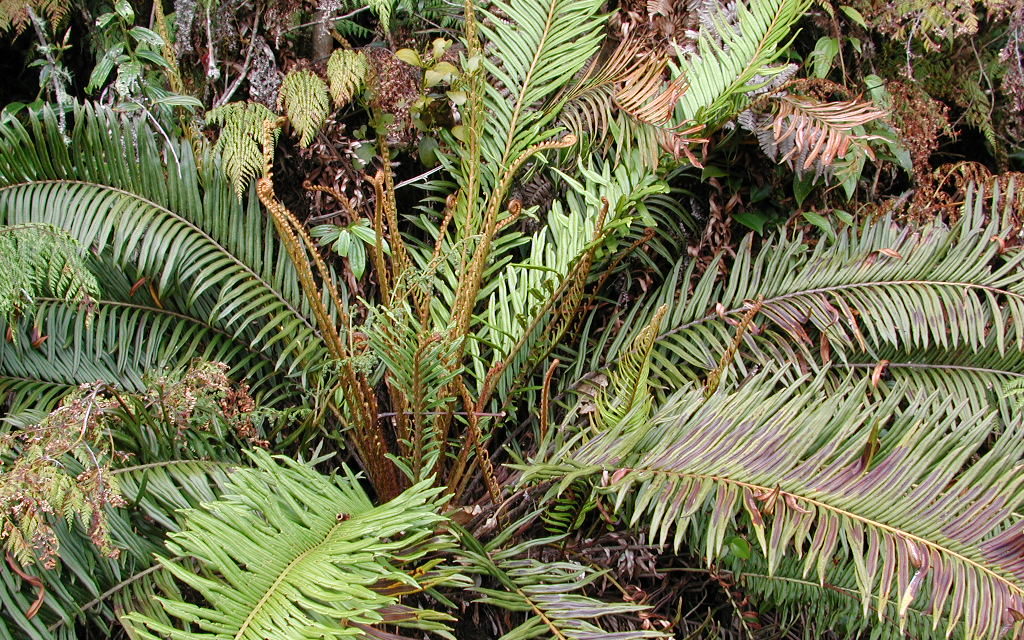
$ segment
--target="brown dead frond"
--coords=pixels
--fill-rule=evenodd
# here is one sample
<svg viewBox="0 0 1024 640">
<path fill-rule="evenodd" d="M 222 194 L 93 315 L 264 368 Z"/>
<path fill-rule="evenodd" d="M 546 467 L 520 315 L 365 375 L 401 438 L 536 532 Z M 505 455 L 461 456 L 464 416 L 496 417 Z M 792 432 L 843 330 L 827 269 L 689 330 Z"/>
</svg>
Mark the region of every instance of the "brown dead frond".
<svg viewBox="0 0 1024 640">
<path fill-rule="evenodd" d="M 650 38 L 639 32 L 620 41 L 611 52 L 595 59 L 572 88 L 561 96 L 565 103 L 561 117 L 564 125 L 579 136 L 586 135 L 594 142 L 608 144 L 609 133 L 615 130 L 618 143 L 628 148 L 635 144 L 639 147 L 641 156 L 654 166 L 661 151 L 667 151 L 679 158 L 685 157 L 696 166 L 702 166 L 691 149 L 696 144 L 706 143 L 707 139 L 696 137 L 702 129 L 689 123 L 674 123 L 674 108 L 689 87 L 682 79 L 668 81 L 667 60 L 661 53 L 652 51 Z"/>
<path fill-rule="evenodd" d="M 798 95 L 781 95 L 770 98 L 777 106 L 776 112 L 759 119 L 756 132 L 762 148 L 769 157 L 790 166 L 799 173 L 814 169 L 816 175 L 826 174 L 837 160 L 845 157 L 853 146 L 874 160 L 873 153 L 866 142 L 879 136 L 853 133 L 856 128 L 886 116 L 885 112 L 870 102 L 856 99 L 826 102 Z"/>
<path fill-rule="evenodd" d="M 676 79 L 663 88 L 664 82 L 663 78 L 666 61 L 662 60 L 654 64 L 645 65 L 637 68 L 624 79 L 614 96 L 616 105 L 636 120 L 658 127 L 670 126 L 675 106 L 688 89 L 687 83 L 681 78 Z"/>
<path fill-rule="evenodd" d="M 603 140 L 608 134 L 610 123 L 614 115 L 617 94 L 640 70 L 658 78 L 659 84 L 654 90 L 660 89 L 660 77 L 664 72 L 666 61 L 662 58 L 651 56 L 644 38 L 637 36 L 630 36 L 621 41 L 606 55 L 596 57 L 574 85 L 563 94 L 562 99 L 566 101 L 562 116 L 563 123 L 576 134 L 586 134 L 597 140 Z"/>
</svg>

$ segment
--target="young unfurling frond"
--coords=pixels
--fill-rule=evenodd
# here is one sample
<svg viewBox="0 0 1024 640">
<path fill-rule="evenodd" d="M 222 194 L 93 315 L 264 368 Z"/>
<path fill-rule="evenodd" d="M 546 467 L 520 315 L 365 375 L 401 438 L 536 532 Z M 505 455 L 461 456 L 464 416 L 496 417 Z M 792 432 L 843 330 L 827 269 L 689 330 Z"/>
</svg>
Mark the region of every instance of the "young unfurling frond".
<svg viewBox="0 0 1024 640">
<path fill-rule="evenodd" d="M 445 443 L 446 408 L 454 400 L 450 393 L 452 383 L 462 370 L 457 357 L 458 343 L 443 333 L 430 331 L 421 325 L 414 312 L 406 306 L 390 309 L 383 306 L 373 309 L 366 329 L 371 350 L 383 363 L 387 371 L 387 381 L 396 405 L 394 421 L 398 428 L 403 466 L 413 483 L 435 474 Z"/>
<path fill-rule="evenodd" d="M 322 125 L 329 111 L 330 103 L 327 85 L 313 72 L 305 70 L 291 72 L 284 77 L 278 99 L 278 108 L 283 109 L 291 124 L 300 138 L 300 145 L 304 147 L 310 144 Z"/>
</svg>

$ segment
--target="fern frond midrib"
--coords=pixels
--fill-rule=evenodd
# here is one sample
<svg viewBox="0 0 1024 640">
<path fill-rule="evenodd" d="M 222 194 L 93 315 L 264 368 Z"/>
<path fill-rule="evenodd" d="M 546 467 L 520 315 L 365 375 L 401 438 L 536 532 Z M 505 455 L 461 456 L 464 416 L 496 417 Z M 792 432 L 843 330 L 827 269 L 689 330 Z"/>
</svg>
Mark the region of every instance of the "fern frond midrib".
<svg viewBox="0 0 1024 640">
<path fill-rule="evenodd" d="M 830 590 L 853 599 L 860 603 L 861 595 L 854 589 L 829 583 L 822 584 L 809 580 L 787 576 L 765 574 L 745 571 L 741 574 L 741 578 L 752 578 L 784 582 L 826 590 Z M 906 611 L 922 618 L 933 618 L 930 611 L 909 606 Z M 886 605 L 895 607 L 899 606 L 899 601 L 890 597 L 886 599 Z M 890 624 L 896 624 L 890 619 Z"/>
<path fill-rule="evenodd" d="M 965 365 L 957 365 L 941 363 L 903 362 L 888 361 L 885 366 L 890 369 L 896 368 L 953 371 L 962 371 L 970 373 L 1003 375 L 1009 377 L 1024 377 L 1024 373 L 1016 371 L 981 367 Z M 869 363 L 857 362 L 834 362 L 830 364 L 834 368 L 874 368 L 878 367 L 878 362 Z"/>
<path fill-rule="evenodd" d="M 835 514 L 843 516 L 860 523 L 919 543 L 948 557 L 952 557 L 989 576 L 996 581 L 1005 585 L 1008 590 L 1024 595 L 1024 589 L 1011 580 L 975 560 L 947 547 L 899 528 L 835 506 L 825 502 L 789 491 L 781 490 L 778 485 L 761 485 L 719 475 L 694 473 L 663 469 L 643 468 L 634 468 L 635 471 L 674 477 L 698 480 L 709 480 L 713 482 L 728 484 L 765 494 L 770 494 L 778 490 L 780 496 L 786 496 L 799 500 Z"/>
<path fill-rule="evenodd" d="M 74 613 L 76 616 L 89 610 L 103 602 L 129 586 L 151 574 L 163 569 L 161 564 L 157 563 L 128 577 L 84 604 Z M 62 618 L 56 621 L 46 628 L 48 631 L 53 632 L 63 627 L 68 623 L 75 619 L 73 616 L 69 618 Z"/>
<path fill-rule="evenodd" d="M 243 340 L 239 341 L 232 333 L 211 325 L 193 316 L 166 309 L 133 303 L 100 299 L 95 301 L 98 307 L 115 307 L 143 311 L 154 314 L 172 317 L 177 320 L 195 325 L 243 346 L 248 353 L 263 360 L 276 370 L 275 360 L 259 350 L 255 350 Z M 74 301 L 68 301 L 60 298 L 46 297 L 40 297 L 35 300 L 40 303 L 70 306 L 79 304 Z"/>
<path fill-rule="evenodd" d="M 521 589 L 516 586 L 515 591 L 530 607 L 533 612 L 541 619 L 550 631 L 560 640 L 569 640 L 558 628 L 554 623 L 534 601 L 532 598 Z"/>
<path fill-rule="evenodd" d="M 975 289 L 1012 297 L 1024 302 L 1024 295 L 993 286 L 968 282 L 921 280 L 885 280 L 880 281 L 840 284 L 792 292 L 764 299 L 763 306 L 767 307 L 775 303 L 805 296 L 831 292 L 865 288 L 901 287 L 918 285 L 956 287 L 967 289 Z M 718 318 L 724 315 L 734 315 L 743 313 L 748 309 L 745 305 L 720 312 L 713 312 L 669 330 L 657 336 L 656 342 L 708 321 Z"/>
<path fill-rule="evenodd" d="M 551 26 L 555 16 L 555 7 L 558 0 L 548 0 L 544 32 L 533 56 L 528 70 L 524 77 L 510 120 L 510 124 L 506 139 L 506 144 L 502 156 L 501 166 L 507 166 L 509 161 L 521 112 L 524 107 L 523 101 L 528 91 L 534 73 L 551 31 Z"/>
<path fill-rule="evenodd" d="M 110 475 L 127 474 L 159 468 L 164 468 L 181 465 L 183 466 L 200 464 L 207 467 L 223 467 L 227 470 L 231 470 L 239 467 L 239 463 L 213 460 L 181 459 L 175 460 L 165 460 L 149 463 L 117 468 L 110 471 Z"/>
<path fill-rule="evenodd" d="M 20 376 L 16 376 L 4 373 L 0 373 L 0 380 L 11 380 L 29 383 L 43 383 L 54 386 L 60 386 L 65 387 L 69 390 L 77 388 L 78 385 L 41 378 L 28 378 Z"/>
<path fill-rule="evenodd" d="M 254 606 L 235 634 L 234 640 L 240 640 L 267 602 L 273 596 L 285 579 L 296 567 L 302 561 L 311 554 L 323 547 L 339 527 L 346 525 L 344 521 L 333 525 L 318 543 L 296 556 L 279 574 L 260 599 Z"/>
<path fill-rule="evenodd" d="M 50 184 L 63 185 L 82 185 L 121 194 L 158 209 L 174 219 L 187 226 L 215 246 L 225 255 L 253 278 L 260 282 L 287 309 L 316 335 L 320 336 L 318 328 L 311 323 L 308 318 L 283 297 L 278 290 L 257 273 L 248 265 L 242 261 L 230 250 L 203 229 L 167 207 L 133 192 L 120 188 L 96 182 L 80 180 L 60 179 L 49 179 L 15 183 L 0 186 L 0 193 L 16 188 Z"/>
</svg>

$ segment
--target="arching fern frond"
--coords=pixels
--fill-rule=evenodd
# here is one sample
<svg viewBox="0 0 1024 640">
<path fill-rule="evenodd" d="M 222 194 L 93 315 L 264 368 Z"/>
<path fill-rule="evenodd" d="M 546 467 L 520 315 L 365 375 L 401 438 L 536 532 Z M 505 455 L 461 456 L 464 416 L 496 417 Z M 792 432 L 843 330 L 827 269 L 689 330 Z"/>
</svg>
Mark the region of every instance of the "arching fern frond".
<svg viewBox="0 0 1024 640">
<path fill-rule="evenodd" d="M 874 154 L 866 142 L 877 137 L 855 132 L 859 127 L 886 115 L 871 103 L 855 100 L 836 102 L 823 102 L 802 96 L 784 95 L 771 99 L 777 106 L 776 112 L 754 130 L 762 149 L 772 160 L 786 164 L 799 174 L 813 169 L 816 176 L 829 173 L 836 160 L 843 158 L 853 149 L 872 158 Z"/>
<path fill-rule="evenodd" d="M 680 391 L 662 406 L 649 423 L 633 423 L 628 434 L 612 429 L 569 445 L 547 465 L 536 465 L 527 471 L 536 479 L 565 477 L 563 485 L 582 476 L 605 474 L 605 492 L 615 496 L 616 510 L 628 514 L 629 521 L 649 528 L 654 539 L 680 546 L 684 541 L 701 551 L 709 563 L 722 556 L 727 535 L 747 536 L 765 558 L 767 574 L 775 575 L 785 557 L 800 558 L 800 578 L 812 577 L 821 585 L 834 571 L 852 574 L 862 614 L 883 617 L 894 607 L 897 626 L 902 630 L 909 608 L 931 612 L 932 629 L 925 637 L 943 637 L 956 630 L 971 638 L 998 638 L 1024 605 L 1024 569 L 1017 551 L 1024 542 L 1016 513 L 1024 502 L 1024 483 L 1016 467 L 1024 449 L 1024 421 L 1003 424 L 998 414 L 977 411 L 942 398 L 892 393 L 882 400 L 871 398 L 868 381 L 833 389 L 828 376 L 781 385 L 779 376 L 762 374 L 730 393 L 717 393 L 705 401 L 698 389 Z"/>
<path fill-rule="evenodd" d="M 532 145 L 550 136 L 548 129 L 555 114 L 541 107 L 561 89 L 598 49 L 604 20 L 599 14 L 600 3 L 593 0 L 516 0 L 507 3 L 499 0 L 482 12 L 487 19 L 480 22 L 480 33 L 486 38 L 492 58 L 486 59 L 485 66 L 497 86 L 488 89 L 484 106 L 486 110 L 485 133 L 482 137 L 482 149 L 487 171 L 492 173 L 491 184 L 495 183 L 497 173 L 504 170 Z"/>
<path fill-rule="evenodd" d="M 689 87 L 676 108 L 676 123 L 694 121 L 714 128 L 740 111 L 747 100 L 744 94 L 786 70 L 786 66 L 771 66 L 785 49 L 785 43 L 797 21 L 802 18 L 810 4 L 810 0 L 738 0 L 735 4 L 736 19 L 734 25 L 724 14 L 725 10 L 715 2 L 700 31 L 697 53 L 681 53 L 679 76 Z"/>
<path fill-rule="evenodd" d="M 537 538 L 503 548 L 509 534 L 499 536 L 485 545 L 476 540 L 467 532 L 462 532 L 463 550 L 459 553 L 469 561 L 468 571 L 488 577 L 497 582 L 496 587 L 479 586 L 474 589 L 482 595 L 480 601 L 514 612 L 525 612 L 525 620 L 503 636 L 499 640 L 516 640 L 545 637 L 567 640 L 581 640 L 593 638 L 606 638 L 614 640 L 630 640 L 644 638 L 665 638 L 667 634 L 652 630 L 607 631 L 600 627 L 602 618 L 621 616 L 635 616 L 647 607 L 625 602 L 605 602 L 580 593 L 601 577 L 602 573 L 572 561 L 541 561 L 534 557 L 539 547 L 556 542 L 561 536 Z"/>
<path fill-rule="evenodd" d="M 227 496 L 188 513 L 183 531 L 172 535 L 167 547 L 174 555 L 198 557 L 211 578 L 201 577 L 174 560 L 160 558 L 165 569 L 201 595 L 208 605 L 159 599 L 167 613 L 178 620 L 176 629 L 135 613 L 126 618 L 140 638 L 203 639 L 228 636 L 244 640 L 261 640 L 266 637 L 329 638 L 373 636 L 365 629 L 380 624 L 410 625 L 444 632 L 444 614 L 407 607 L 394 608 L 401 596 L 454 580 L 452 570 L 440 568 L 434 554 L 451 549 L 452 539 L 435 531 L 446 520 L 438 514 L 443 499 L 429 481 L 419 483 L 384 505 L 375 508 L 352 473 L 330 479 L 297 462 L 276 462 L 268 454 L 258 451 L 251 453 L 255 468 L 236 471 L 230 478 Z"/>
<path fill-rule="evenodd" d="M 741 242 L 726 279 L 720 283 L 714 266 L 686 292 L 691 273 L 681 267 L 643 307 L 632 309 L 626 321 L 639 328 L 664 303 L 669 309 L 653 354 L 658 383 L 674 389 L 684 381 L 700 379 L 717 367 L 719 357 L 730 347 L 749 301 L 763 295 L 762 304 L 726 377 L 746 376 L 751 368 L 787 361 L 814 368 L 832 362 L 878 363 L 882 360 L 905 361 L 909 353 L 931 353 L 926 362 L 955 364 L 962 353 L 996 353 L 1012 362 L 1024 347 L 1024 253 L 999 254 L 999 244 L 990 240 L 1001 232 L 1003 197 L 995 191 L 989 208 L 980 192 L 969 194 L 963 217 L 952 229 L 937 221 L 918 231 L 905 228 L 885 219 L 840 231 L 835 240 L 823 239 L 810 251 L 799 235 L 792 238 L 778 236 L 763 243 L 755 257 L 751 236 Z M 617 359 L 637 330 L 616 337 L 608 352 Z"/>
<path fill-rule="evenodd" d="M 278 97 L 278 109 L 283 109 L 291 124 L 300 138 L 300 145 L 304 147 L 310 144 L 322 125 L 329 112 L 330 102 L 327 85 L 315 74 L 307 69 L 288 73 L 283 80 Z"/>
<path fill-rule="evenodd" d="M 106 299 L 114 304 L 108 315 L 113 323 L 101 323 L 109 333 L 93 345 L 117 346 L 116 367 L 103 366 L 109 373 L 79 378 L 89 329 L 83 316 L 64 305 L 63 312 L 46 312 L 56 326 L 39 325 L 39 335 L 53 335 L 70 342 L 43 342 L 53 359 L 35 372 L 4 370 L 23 380 L 38 379 L 76 383 L 103 380 L 115 383 L 140 376 L 142 371 L 122 365 L 174 360 L 172 345 L 192 344 L 233 366 L 264 368 L 269 362 L 279 375 L 297 372 L 306 377 L 324 362 L 323 349 L 293 267 L 253 196 L 239 201 L 219 165 L 212 157 L 197 167 L 189 144 L 164 145 L 143 121 L 130 122 L 105 109 L 82 107 L 75 112 L 69 143 L 64 141 L 55 115 L 49 109 L 30 116 L 29 129 L 13 119 L 0 129 L 0 224 L 49 224 L 63 229 L 98 257 L 89 268 L 102 271 Z M 61 356 L 52 355 L 71 346 L 71 351 Z M 104 352 L 101 361 L 109 363 L 112 356 Z M 4 358 L 4 367 L 18 359 Z M 146 330 L 155 330 L 150 342 Z"/>
<path fill-rule="evenodd" d="M 668 307 L 661 306 L 647 326 L 640 331 L 630 348 L 618 362 L 614 370 L 609 375 L 609 384 L 595 399 L 598 421 L 605 428 L 629 428 L 625 425 L 637 422 L 646 422 L 649 418 L 652 401 L 648 385 L 650 366 L 650 357 L 662 320 Z"/>
</svg>

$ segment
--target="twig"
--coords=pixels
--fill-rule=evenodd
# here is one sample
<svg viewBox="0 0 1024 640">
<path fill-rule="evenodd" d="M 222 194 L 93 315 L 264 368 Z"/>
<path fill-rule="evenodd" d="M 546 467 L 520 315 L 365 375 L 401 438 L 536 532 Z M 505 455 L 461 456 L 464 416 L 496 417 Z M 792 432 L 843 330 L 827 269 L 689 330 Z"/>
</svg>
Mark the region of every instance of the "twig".
<svg viewBox="0 0 1024 640">
<path fill-rule="evenodd" d="M 307 27 L 336 21 L 349 18 L 369 9 L 369 5 L 367 5 L 342 15 L 336 16 L 332 16 L 297 25 L 289 28 L 283 32 L 286 33 Z"/>
<path fill-rule="evenodd" d="M 426 178 L 443 169 L 443 165 L 440 165 L 423 173 L 398 183 L 394 188 L 396 190 L 402 187 Z"/>
<path fill-rule="evenodd" d="M 215 107 L 222 106 L 228 102 L 247 75 L 254 51 L 258 28 L 260 23 L 261 11 L 259 6 L 256 11 L 250 37 L 250 41 L 240 74 L 220 97 L 214 103 Z"/>
<path fill-rule="evenodd" d="M 455 411 L 432 411 L 424 412 L 405 411 L 401 412 L 383 412 L 377 414 L 378 418 L 391 417 L 395 417 L 399 415 L 420 415 L 427 416 L 444 415 L 463 416 L 492 417 L 504 417 L 507 415 L 505 411 L 499 412 L 479 412 L 473 411 L 469 412 L 465 411 L 461 412 Z"/>
</svg>

